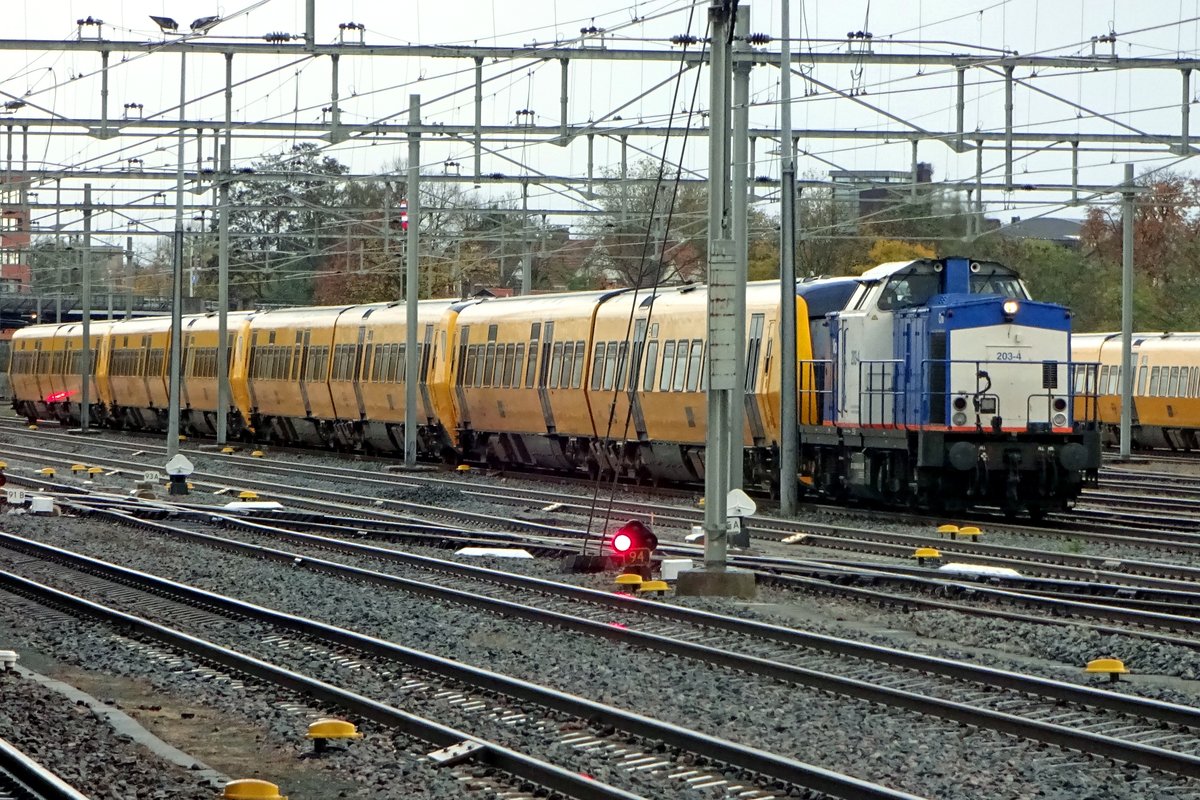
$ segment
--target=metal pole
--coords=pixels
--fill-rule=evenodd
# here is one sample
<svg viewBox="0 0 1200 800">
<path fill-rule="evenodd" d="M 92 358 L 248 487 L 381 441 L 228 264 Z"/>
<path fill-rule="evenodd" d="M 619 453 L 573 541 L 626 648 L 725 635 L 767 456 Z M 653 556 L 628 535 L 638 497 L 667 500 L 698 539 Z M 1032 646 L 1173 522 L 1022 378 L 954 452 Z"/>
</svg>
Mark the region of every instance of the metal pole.
<svg viewBox="0 0 1200 800">
<path fill-rule="evenodd" d="M 418 328 L 419 260 L 418 256 L 420 212 L 420 131 L 410 130 L 408 142 L 408 216 L 406 276 L 406 328 L 404 459 L 406 466 L 412 467 L 416 465 L 418 374 Z M 419 94 L 410 94 L 409 126 L 420 126 L 421 99 Z"/>
<path fill-rule="evenodd" d="M 796 512 L 798 490 L 797 479 L 798 452 L 797 375 L 797 346 L 795 243 L 795 206 L 796 184 L 791 113 L 790 45 L 790 0 L 781 0 L 782 19 L 780 79 L 781 129 L 780 147 L 781 157 L 780 323 L 781 426 L 779 491 L 781 516 L 793 516 Z"/>
<path fill-rule="evenodd" d="M 964 129 L 965 105 L 965 68 L 959 68 L 956 70 L 957 76 L 956 128 L 956 143 L 955 150 L 960 153 L 964 151 L 964 143 L 963 139 Z"/>
<path fill-rule="evenodd" d="M 126 281 L 125 304 L 125 313 L 124 318 L 127 320 L 132 318 L 134 287 L 134 278 L 135 274 L 133 240 L 133 236 L 127 236 L 126 257 Z"/>
<path fill-rule="evenodd" d="M 522 280 L 521 295 L 526 296 L 532 293 L 532 260 L 528 232 L 528 182 L 522 182 L 522 229 L 521 233 L 522 253 Z"/>
<path fill-rule="evenodd" d="M 186 94 L 186 52 L 181 52 L 180 101 L 180 127 L 178 131 L 175 222 L 173 244 L 172 291 L 169 366 L 168 426 L 167 437 L 167 460 L 178 454 L 180 429 L 180 394 L 182 350 L 182 305 L 183 301 L 184 197 L 185 120 Z"/>
<path fill-rule="evenodd" d="M 99 134 L 100 138 L 104 139 L 109 137 L 108 122 L 109 74 L 108 76 L 110 54 L 109 51 L 101 51 L 102 66 L 101 71 L 101 122 Z"/>
<path fill-rule="evenodd" d="M 474 178 L 477 185 L 481 180 L 482 130 L 483 76 L 483 57 L 475 57 L 474 79 L 475 79 L 473 144 L 474 148 Z"/>
<path fill-rule="evenodd" d="M 569 142 L 568 130 L 569 124 L 569 59 L 560 59 L 561 71 L 560 106 L 560 138 L 558 142 L 561 146 L 566 146 Z"/>
<path fill-rule="evenodd" d="M 733 69 L 732 156 L 732 227 L 735 250 L 736 278 L 736 294 L 734 308 L 734 344 L 738 385 L 730 409 L 730 487 L 741 488 L 744 482 L 743 465 L 745 416 L 746 332 L 746 286 L 748 275 L 749 88 L 752 63 L 748 60 L 736 61 Z M 735 33 L 734 52 L 740 54 L 750 50 L 746 40 L 750 30 L 750 6 L 739 6 L 735 11 Z"/>
<path fill-rule="evenodd" d="M 61 246 L 61 233 L 62 229 L 61 218 L 62 207 L 61 194 L 61 178 L 56 178 L 55 219 L 55 238 L 54 242 L 56 275 L 55 310 L 55 322 L 60 325 L 62 321 L 62 305 L 64 284 L 63 279 L 63 268 Z"/>
<path fill-rule="evenodd" d="M 305 0 L 305 46 L 311 49 L 315 46 L 315 0 Z"/>
<path fill-rule="evenodd" d="M 220 183 L 218 193 L 219 210 L 218 229 L 218 325 L 217 378 L 218 382 L 216 430 L 217 444 L 222 445 L 227 444 L 230 407 L 228 327 L 229 293 L 229 217 L 231 157 L 232 75 L 232 53 L 226 55 L 225 123 L 225 144 L 220 148 L 219 165 Z"/>
<path fill-rule="evenodd" d="M 218 250 L 218 327 L 217 372 L 218 384 L 216 426 L 217 445 L 226 445 L 228 433 L 228 418 L 230 406 L 228 372 L 229 337 L 228 326 L 229 294 L 229 204 L 230 198 L 229 175 L 231 163 L 228 144 L 222 146 L 220 160 L 221 183 L 219 189 Z"/>
<path fill-rule="evenodd" d="M 80 367 L 81 386 L 80 405 L 80 432 L 87 432 L 90 420 L 91 344 L 90 340 L 91 304 L 91 276 L 92 262 L 91 243 L 92 221 L 92 187 L 90 183 L 85 183 L 84 188 L 83 217 L 83 248 L 81 278 L 82 347 Z"/>
<path fill-rule="evenodd" d="M 1187 155 L 1190 149 L 1190 105 L 1191 101 L 1190 78 L 1190 69 L 1181 69 L 1182 85 L 1181 116 L 1181 128 L 1180 155 Z"/>
<path fill-rule="evenodd" d="M 1009 65 L 1004 67 L 1005 91 L 1005 184 L 1006 190 L 1011 190 L 1013 182 L 1013 77 L 1014 67 Z"/>
<path fill-rule="evenodd" d="M 709 10 L 711 28 L 709 178 L 708 225 L 709 263 L 708 334 L 709 343 L 705 475 L 705 570 L 721 572 L 727 568 L 727 497 L 729 489 L 729 455 L 727 451 L 731 396 L 736 385 L 736 357 L 733 346 L 735 260 L 732 241 L 726 237 L 726 187 L 729 169 L 727 144 L 729 111 L 726 74 L 730 64 L 728 34 L 732 21 L 729 9 L 722 0 L 712 0 Z"/>
<path fill-rule="evenodd" d="M 1122 198 L 1122 329 L 1120 459 L 1129 460 L 1131 451 L 1132 393 L 1134 365 L 1132 359 L 1134 254 L 1134 165 L 1128 162 L 1125 166 L 1124 192 Z"/>
</svg>

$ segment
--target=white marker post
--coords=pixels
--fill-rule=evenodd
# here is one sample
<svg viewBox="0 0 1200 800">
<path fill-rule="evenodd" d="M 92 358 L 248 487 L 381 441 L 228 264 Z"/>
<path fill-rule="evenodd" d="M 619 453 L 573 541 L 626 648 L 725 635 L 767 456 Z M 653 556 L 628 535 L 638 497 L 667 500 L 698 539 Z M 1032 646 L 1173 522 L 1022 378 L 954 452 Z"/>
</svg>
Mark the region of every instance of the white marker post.
<svg viewBox="0 0 1200 800">
<path fill-rule="evenodd" d="M 727 495 L 727 539 L 730 545 L 743 548 L 749 547 L 749 534 L 743 529 L 742 518 L 752 516 L 756 513 L 757 507 L 755 502 L 742 489 L 734 488 Z"/>
<path fill-rule="evenodd" d="M 165 469 L 169 477 L 169 495 L 184 495 L 188 494 L 187 478 L 192 474 L 194 467 L 191 461 L 179 452 L 166 463 Z"/>
</svg>

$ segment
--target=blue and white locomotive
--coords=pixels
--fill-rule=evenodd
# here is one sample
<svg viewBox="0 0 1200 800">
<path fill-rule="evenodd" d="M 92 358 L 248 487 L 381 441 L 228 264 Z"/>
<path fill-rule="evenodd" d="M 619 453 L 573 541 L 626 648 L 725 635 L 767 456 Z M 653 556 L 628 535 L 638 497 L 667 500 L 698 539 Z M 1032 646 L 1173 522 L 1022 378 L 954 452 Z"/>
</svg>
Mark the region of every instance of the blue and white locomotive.
<svg viewBox="0 0 1200 800">
<path fill-rule="evenodd" d="M 1094 398 L 1075 397 L 1075 372 L 1095 367 L 1070 363 L 1071 314 L 1064 306 L 1032 300 L 1016 272 L 1000 264 L 949 258 L 884 264 L 866 271 L 845 310 L 828 314 L 822 331 L 814 331 L 814 358 L 808 386 L 820 396 L 809 401 L 821 414 L 801 430 L 802 479 L 824 495 L 938 509 L 995 506 L 1012 515 L 1023 509 L 1036 518 L 1048 510 L 1066 508 L 1097 475 L 1100 453 Z"/>
</svg>

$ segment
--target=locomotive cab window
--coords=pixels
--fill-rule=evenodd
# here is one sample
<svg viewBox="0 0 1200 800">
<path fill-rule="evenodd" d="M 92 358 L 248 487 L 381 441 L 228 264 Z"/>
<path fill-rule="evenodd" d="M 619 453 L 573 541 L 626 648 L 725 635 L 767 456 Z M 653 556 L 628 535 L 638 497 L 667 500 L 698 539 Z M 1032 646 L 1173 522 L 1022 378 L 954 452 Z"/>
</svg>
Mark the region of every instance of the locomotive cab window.
<svg viewBox="0 0 1200 800">
<path fill-rule="evenodd" d="M 929 299 L 940 291 L 940 276 L 932 273 L 923 274 L 911 272 L 896 275 L 890 278 L 881 293 L 878 302 L 878 309 L 883 310 L 907 309 L 926 305 Z"/>
</svg>

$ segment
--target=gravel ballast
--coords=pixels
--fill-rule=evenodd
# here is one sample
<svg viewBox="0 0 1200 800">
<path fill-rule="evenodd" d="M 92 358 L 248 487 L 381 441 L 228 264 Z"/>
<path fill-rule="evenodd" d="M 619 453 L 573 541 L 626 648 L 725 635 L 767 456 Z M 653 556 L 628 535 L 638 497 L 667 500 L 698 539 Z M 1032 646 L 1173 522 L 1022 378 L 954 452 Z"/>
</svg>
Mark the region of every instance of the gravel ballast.
<svg viewBox="0 0 1200 800">
<path fill-rule="evenodd" d="M 87 521 L 59 519 L 53 525 L 23 517 L 21 528 L 45 528 L 35 538 L 189 583 L 345 626 L 452 658 L 641 711 L 657 717 L 933 797 L 983 796 L 1077 798 L 1093 794 L 1110 798 L 1167 796 L 1173 779 L 1114 783 L 1112 770 L 1099 762 L 1063 771 L 1060 758 L 1048 758 L 1043 748 L 994 734 L 756 679 L 732 679 L 726 671 L 483 615 L 454 606 L 430 602 L 247 559 L 213 557 L 209 551 Z M 956 765 L 951 775 L 944 769 L 947 763 Z"/>
</svg>

